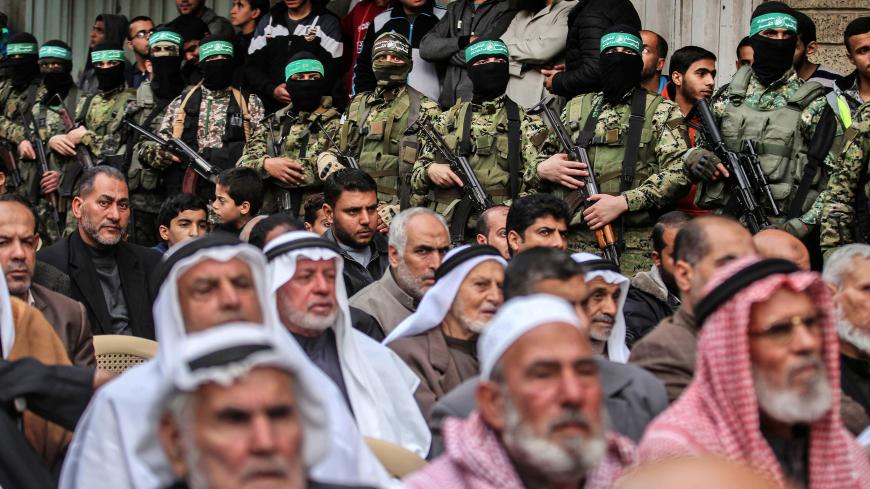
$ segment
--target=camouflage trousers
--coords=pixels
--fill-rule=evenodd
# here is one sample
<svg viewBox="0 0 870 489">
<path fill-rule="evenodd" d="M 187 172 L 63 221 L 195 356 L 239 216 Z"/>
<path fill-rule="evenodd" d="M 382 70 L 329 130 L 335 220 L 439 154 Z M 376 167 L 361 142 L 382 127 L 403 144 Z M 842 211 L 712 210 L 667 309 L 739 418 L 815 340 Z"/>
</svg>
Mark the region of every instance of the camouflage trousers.
<svg viewBox="0 0 870 489">
<path fill-rule="evenodd" d="M 158 226 L 157 220 L 158 214 L 153 212 L 134 208 L 131 212 L 131 220 L 128 226 L 129 241 L 142 246 L 151 248 L 161 241 L 158 235 L 157 225 Z"/>
<path fill-rule="evenodd" d="M 619 257 L 621 273 L 630 279 L 638 272 L 649 270 L 652 265 L 651 253 L 653 249 L 651 239 L 651 228 L 626 228 L 623 237 L 625 247 Z M 572 227 L 568 234 L 568 248 L 570 252 L 587 252 L 601 256 L 594 233 L 585 228 L 579 229 Z M 614 232 L 618 233 L 618 227 L 614 225 Z"/>
<path fill-rule="evenodd" d="M 59 209 L 56 215 L 50 203 L 45 199 L 40 199 L 37 203 L 35 207 L 37 218 L 37 230 L 42 242 L 42 247 L 48 246 L 59 240 L 63 236 L 64 226 L 64 216 L 63 209 Z"/>
</svg>

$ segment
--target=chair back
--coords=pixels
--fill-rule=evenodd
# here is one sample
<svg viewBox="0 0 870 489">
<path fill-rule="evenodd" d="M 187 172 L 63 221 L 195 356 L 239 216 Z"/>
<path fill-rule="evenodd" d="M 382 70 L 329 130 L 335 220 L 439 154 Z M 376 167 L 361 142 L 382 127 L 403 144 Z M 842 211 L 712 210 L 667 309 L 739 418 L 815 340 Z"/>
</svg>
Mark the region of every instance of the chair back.
<svg viewBox="0 0 870 489">
<path fill-rule="evenodd" d="M 157 351 L 157 341 L 126 335 L 94 335 L 93 342 L 98 368 L 119 374 L 123 373 L 128 369 L 145 362 L 153 357 Z"/>
</svg>

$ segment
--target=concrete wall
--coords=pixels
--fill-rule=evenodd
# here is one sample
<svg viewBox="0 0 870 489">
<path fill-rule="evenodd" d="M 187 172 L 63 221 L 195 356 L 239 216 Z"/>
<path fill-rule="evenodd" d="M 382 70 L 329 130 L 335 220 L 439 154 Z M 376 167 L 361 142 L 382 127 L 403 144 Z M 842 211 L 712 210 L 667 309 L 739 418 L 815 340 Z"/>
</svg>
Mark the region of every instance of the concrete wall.
<svg viewBox="0 0 870 489">
<path fill-rule="evenodd" d="M 848 23 L 857 17 L 864 16 L 870 16 L 870 1 L 866 0 L 785 0 L 789 5 L 802 11 L 813 19 L 817 28 L 817 39 L 819 46 L 818 52 L 811 60 L 817 63 L 822 63 L 831 67 L 843 74 L 849 73 L 855 68 L 848 60 L 843 42 L 843 32 Z"/>
</svg>

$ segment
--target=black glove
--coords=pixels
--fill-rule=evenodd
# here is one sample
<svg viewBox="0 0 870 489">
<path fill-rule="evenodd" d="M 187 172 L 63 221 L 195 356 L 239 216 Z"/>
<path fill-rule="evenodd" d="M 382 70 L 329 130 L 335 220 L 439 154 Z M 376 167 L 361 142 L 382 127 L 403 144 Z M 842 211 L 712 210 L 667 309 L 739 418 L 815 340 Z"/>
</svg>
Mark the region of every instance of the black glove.
<svg viewBox="0 0 870 489">
<path fill-rule="evenodd" d="M 459 49 L 464 49 L 470 44 L 470 40 L 471 36 L 469 35 L 465 35 L 463 36 L 459 36 L 458 41 Z"/>
<path fill-rule="evenodd" d="M 686 167 L 688 175 L 693 181 L 701 181 L 708 182 L 712 180 L 715 174 L 718 165 L 722 163 L 720 159 L 712 152 L 703 148 L 695 148 L 686 158 Z"/>
</svg>

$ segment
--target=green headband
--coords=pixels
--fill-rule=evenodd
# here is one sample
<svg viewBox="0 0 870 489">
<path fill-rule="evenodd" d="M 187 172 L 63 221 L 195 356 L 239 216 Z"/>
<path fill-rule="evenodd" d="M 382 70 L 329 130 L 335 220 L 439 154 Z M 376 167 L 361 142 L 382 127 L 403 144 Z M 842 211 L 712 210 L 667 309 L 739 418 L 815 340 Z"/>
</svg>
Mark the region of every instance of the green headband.
<svg viewBox="0 0 870 489">
<path fill-rule="evenodd" d="M 124 51 L 120 50 L 102 50 L 100 51 L 93 51 L 91 54 L 91 61 L 95 63 L 107 61 L 125 61 Z"/>
<path fill-rule="evenodd" d="M 219 55 L 233 56 L 233 47 L 230 42 L 217 40 L 215 41 L 211 41 L 199 46 L 199 61 L 202 62 L 207 58 L 212 56 Z"/>
<path fill-rule="evenodd" d="M 751 36 L 768 29 L 784 28 L 797 34 L 797 20 L 792 16 L 788 14 L 775 12 L 762 15 L 752 19 L 750 25 L 750 31 L 749 35 Z"/>
<path fill-rule="evenodd" d="M 175 32 L 171 31 L 159 31 L 151 34 L 149 38 L 149 47 L 154 45 L 159 42 L 169 42 L 179 46 L 183 46 L 183 39 L 180 35 Z"/>
<path fill-rule="evenodd" d="M 324 76 L 324 67 L 320 61 L 312 59 L 300 59 L 286 64 L 285 71 L 285 80 L 290 78 L 292 75 L 300 73 L 316 72 L 323 76 Z"/>
<path fill-rule="evenodd" d="M 628 48 L 640 54 L 642 50 L 642 42 L 640 38 L 631 34 L 619 32 L 614 32 L 602 36 L 600 43 L 600 52 L 603 52 L 608 49 L 615 47 L 623 47 Z"/>
<path fill-rule="evenodd" d="M 479 56 L 500 56 L 505 58 L 509 58 L 509 52 L 507 47 L 503 42 L 496 40 L 492 41 L 483 41 L 475 43 L 467 47 L 465 51 L 466 63 Z"/>
<path fill-rule="evenodd" d="M 71 51 L 63 47 L 59 46 L 42 46 L 39 50 L 39 59 L 48 58 L 53 58 L 65 60 L 70 61 L 72 60 L 72 55 Z"/>
<path fill-rule="evenodd" d="M 37 44 L 33 43 L 12 43 L 7 45 L 6 50 L 8 56 L 15 55 L 37 54 Z"/>
</svg>

